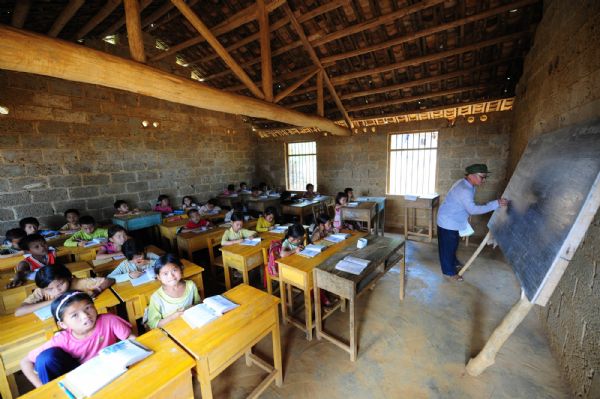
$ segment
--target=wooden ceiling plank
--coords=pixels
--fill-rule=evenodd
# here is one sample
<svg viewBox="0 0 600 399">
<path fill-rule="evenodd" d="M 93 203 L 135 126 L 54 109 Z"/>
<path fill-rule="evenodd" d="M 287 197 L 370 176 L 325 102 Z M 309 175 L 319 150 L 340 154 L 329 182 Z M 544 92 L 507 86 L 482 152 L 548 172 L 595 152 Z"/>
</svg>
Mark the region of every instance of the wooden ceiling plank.
<svg viewBox="0 0 600 399">
<path fill-rule="evenodd" d="M 146 61 L 141 25 L 141 6 L 139 0 L 124 0 L 124 5 L 126 20 L 127 33 L 130 52 L 131 57 L 136 61 L 143 63 L 147 62 Z"/>
<path fill-rule="evenodd" d="M 265 98 L 263 92 L 256 86 L 252 80 L 246 73 L 237 63 L 225 49 L 218 40 L 191 8 L 186 4 L 184 0 L 171 0 L 181 13 L 220 56 L 227 65 L 234 73 L 242 83 L 244 83 L 252 93 L 256 97 L 261 99 Z"/>
<path fill-rule="evenodd" d="M 99 12 L 95 15 L 75 34 L 74 39 L 77 40 L 83 39 L 84 37 L 101 23 L 121 4 L 122 0 L 108 0 L 105 5 L 101 8 Z"/>
<path fill-rule="evenodd" d="M 297 16 L 296 17 L 299 22 L 302 23 L 328 12 L 336 9 L 348 3 L 351 0 L 336 0 L 334 1 L 329 1 L 325 4 L 314 9 L 310 11 Z"/>
<path fill-rule="evenodd" d="M 126 16 L 123 16 L 107 29 L 99 36 L 104 37 L 117 33 L 126 23 Z M 141 0 L 139 8 L 140 8 L 140 12 L 142 11 L 151 4 L 153 0 Z M 140 24 L 142 26 L 141 21 Z"/>
<path fill-rule="evenodd" d="M 67 6 L 62 10 L 60 14 L 54 22 L 47 35 L 51 37 L 57 37 L 58 35 L 66 25 L 73 17 L 80 8 L 85 2 L 85 0 L 70 0 Z"/>
<path fill-rule="evenodd" d="M 272 64 L 272 60 L 270 40 L 269 19 L 269 13 L 265 6 L 265 0 L 257 0 L 256 4 L 257 6 L 257 13 L 259 25 L 261 56 L 262 89 L 266 101 L 273 102 L 273 87 Z"/>
<path fill-rule="evenodd" d="M 289 95 L 293 92 L 299 87 L 310 79 L 321 70 L 317 68 L 314 69 L 314 70 L 298 80 L 281 92 L 275 97 L 274 102 L 277 103 Z"/>
<path fill-rule="evenodd" d="M 313 127 L 338 135 L 349 135 L 350 131 L 325 118 L 300 113 L 275 104 L 244 96 L 224 92 L 201 83 L 156 69 L 140 63 L 79 45 L 30 32 L 0 25 L 0 69 L 48 76 L 72 81 L 109 87 L 180 104 L 231 114 L 247 115 L 251 117 L 263 118 L 296 126 Z"/>
<path fill-rule="evenodd" d="M 18 0 L 15 5 L 13 13 L 11 20 L 11 26 L 18 28 L 22 28 L 27 18 L 31 5 L 31 0 Z"/>
<path fill-rule="evenodd" d="M 163 15 L 159 16 L 160 20 L 158 20 L 152 27 L 152 22 L 156 21 L 149 22 L 150 27 L 147 26 L 144 21 L 143 25 L 147 32 L 151 32 L 161 26 L 163 26 L 173 20 L 181 17 L 182 15 L 175 9 L 173 13 L 169 13 L 174 7 L 171 2 L 167 0 L 164 6 L 166 9 L 166 5 L 169 4 L 172 6 L 166 10 Z M 190 7 L 194 7 L 200 0 L 189 0 L 188 5 Z M 154 15 L 152 15 L 147 18 L 149 19 Z M 162 18 L 166 13 L 166 17 Z"/>
</svg>

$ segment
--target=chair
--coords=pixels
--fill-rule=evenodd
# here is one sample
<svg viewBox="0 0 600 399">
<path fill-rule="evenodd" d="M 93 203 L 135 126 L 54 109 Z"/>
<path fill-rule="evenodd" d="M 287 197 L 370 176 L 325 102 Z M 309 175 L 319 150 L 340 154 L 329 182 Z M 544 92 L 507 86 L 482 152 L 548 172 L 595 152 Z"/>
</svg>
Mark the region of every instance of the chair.
<svg viewBox="0 0 600 399">
<path fill-rule="evenodd" d="M 264 269 L 264 274 L 266 283 L 267 291 L 269 295 L 273 295 L 273 291 L 272 284 L 273 280 L 278 282 L 277 292 L 281 286 L 280 277 L 275 275 L 271 275 L 268 270 L 268 249 L 263 247 L 262 249 Z M 292 286 L 288 284 L 287 289 L 287 301 L 290 311 L 292 311 L 293 302 L 292 301 Z"/>
<path fill-rule="evenodd" d="M 216 258 L 214 251 L 215 251 L 215 247 L 219 247 L 221 243 L 221 237 L 214 235 L 207 237 L 207 246 L 209 254 L 211 273 L 214 279 L 216 280 L 216 271 L 215 267 L 219 267 L 224 268 L 223 257 L 218 255 Z"/>
</svg>

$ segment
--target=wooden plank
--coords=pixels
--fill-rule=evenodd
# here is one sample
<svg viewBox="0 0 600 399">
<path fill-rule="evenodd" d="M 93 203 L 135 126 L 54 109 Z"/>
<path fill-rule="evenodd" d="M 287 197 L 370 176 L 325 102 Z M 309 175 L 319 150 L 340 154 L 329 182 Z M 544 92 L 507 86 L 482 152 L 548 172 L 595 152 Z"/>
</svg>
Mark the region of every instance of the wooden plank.
<svg viewBox="0 0 600 399">
<path fill-rule="evenodd" d="M 121 4 L 121 0 L 108 0 L 101 10 L 94 16 L 75 34 L 74 39 L 79 40 L 83 38 L 96 27 L 101 23 Z"/>
<path fill-rule="evenodd" d="M 82 5 L 84 4 L 85 0 L 70 0 L 68 5 L 66 6 L 58 17 L 54 22 L 47 35 L 53 37 L 57 37 L 64 27 L 72 18 Z"/>
<path fill-rule="evenodd" d="M 277 121 L 297 126 L 314 127 L 339 135 L 350 135 L 349 130 L 339 126 L 327 119 L 313 115 L 307 115 L 273 104 L 244 96 L 228 93 L 182 77 L 178 76 L 129 60 L 89 48 L 41 35 L 0 25 L 0 69 L 31 73 L 114 88 L 195 107 L 233 114 L 238 114 Z"/>
<path fill-rule="evenodd" d="M 161 7 L 157 9 L 150 15 L 142 20 L 142 28 L 144 29 L 155 22 L 170 11 L 174 6 L 170 1 L 166 1 Z M 192 6 L 198 1 L 190 1 L 189 5 Z"/>
<path fill-rule="evenodd" d="M 31 0 L 18 0 L 15 5 L 13 13 L 11 20 L 11 26 L 18 28 L 22 28 L 24 24 L 30 9 L 31 5 Z"/>
<path fill-rule="evenodd" d="M 146 63 L 146 59 L 142 34 L 141 25 L 140 12 L 141 12 L 139 0 L 124 0 L 124 6 L 125 10 L 128 40 L 131 57 L 138 62 Z"/>
<path fill-rule="evenodd" d="M 277 103 L 289 95 L 299 87 L 313 77 L 316 73 L 322 73 L 321 69 L 315 68 L 314 70 L 291 85 L 277 95 L 274 102 Z M 324 115 L 319 115 L 322 116 Z"/>
<path fill-rule="evenodd" d="M 257 0 L 257 12 L 259 24 L 261 55 L 262 88 L 266 101 L 273 102 L 273 87 L 272 64 L 269 23 L 269 15 L 266 9 L 264 0 Z"/>
<path fill-rule="evenodd" d="M 119 18 L 115 23 L 108 28 L 99 36 L 104 37 L 105 37 L 109 35 L 117 33 L 122 26 L 126 24 L 126 16 L 122 16 L 124 17 Z M 142 0 L 139 5 L 140 13 L 148 6 L 152 3 L 153 0 Z M 140 21 L 140 26 L 142 26 L 142 24 Z"/>
<path fill-rule="evenodd" d="M 317 83 L 316 87 L 317 91 L 317 114 L 320 116 L 324 116 L 324 110 L 323 81 L 323 77 L 324 73 L 321 69 L 319 72 L 317 76 Z"/>
</svg>

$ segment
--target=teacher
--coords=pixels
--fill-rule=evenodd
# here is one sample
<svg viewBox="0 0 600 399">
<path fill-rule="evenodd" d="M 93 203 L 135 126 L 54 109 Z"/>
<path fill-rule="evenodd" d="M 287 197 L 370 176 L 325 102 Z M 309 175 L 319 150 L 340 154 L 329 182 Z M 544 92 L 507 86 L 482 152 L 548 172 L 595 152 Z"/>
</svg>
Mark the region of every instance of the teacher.
<svg viewBox="0 0 600 399">
<path fill-rule="evenodd" d="M 457 269 L 461 265 L 456 256 L 460 236 L 469 236 L 474 232 L 468 221 L 468 216 L 483 214 L 496 210 L 499 206 L 507 206 L 508 200 L 503 198 L 489 202 L 484 205 L 477 205 L 474 200 L 476 188 L 484 183 L 489 172 L 486 164 L 473 164 L 465 168 L 465 177 L 459 180 L 452 186 L 439 210 L 437 218 L 438 247 L 441 266 L 443 274 L 458 281 L 463 281 L 462 277 L 457 274 Z"/>
</svg>

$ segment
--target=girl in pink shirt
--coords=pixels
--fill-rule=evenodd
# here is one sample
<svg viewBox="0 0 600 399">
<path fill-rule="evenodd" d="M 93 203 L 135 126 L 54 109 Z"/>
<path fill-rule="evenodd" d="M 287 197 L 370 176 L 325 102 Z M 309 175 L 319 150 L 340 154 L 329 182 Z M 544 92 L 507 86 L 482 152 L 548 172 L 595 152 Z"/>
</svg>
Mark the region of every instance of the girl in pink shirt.
<svg viewBox="0 0 600 399">
<path fill-rule="evenodd" d="M 38 387 L 74 369 L 97 355 L 100 350 L 117 342 L 132 337 L 130 324 L 117 316 L 108 313 L 99 315 L 90 296 L 85 293 L 77 291 L 68 291 L 52 301 L 51 310 L 58 326 L 63 330 L 53 336 L 51 340 L 29 353 L 21 362 L 21 369 L 25 375 L 34 386 Z"/>
<path fill-rule="evenodd" d="M 170 200 L 168 196 L 166 195 L 159 195 L 155 206 L 152 210 L 163 213 L 172 213 L 173 209 L 170 204 Z"/>
</svg>

